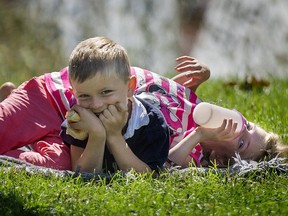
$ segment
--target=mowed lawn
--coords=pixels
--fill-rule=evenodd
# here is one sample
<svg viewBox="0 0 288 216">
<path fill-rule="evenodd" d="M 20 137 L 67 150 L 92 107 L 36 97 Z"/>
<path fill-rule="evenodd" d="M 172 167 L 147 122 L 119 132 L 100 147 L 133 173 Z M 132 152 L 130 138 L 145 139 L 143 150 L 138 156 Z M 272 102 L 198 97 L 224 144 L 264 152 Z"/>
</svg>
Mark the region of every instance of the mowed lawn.
<svg viewBox="0 0 288 216">
<path fill-rule="evenodd" d="M 288 181 L 287 173 L 280 174 L 275 172 L 252 174 L 248 176 L 231 176 L 227 174 L 211 172 L 201 175 L 194 170 L 184 173 L 163 173 L 159 178 L 154 178 L 149 175 L 139 175 L 134 173 L 124 176 L 116 174 L 114 178 L 95 181 L 84 181 L 80 178 L 47 176 L 39 174 L 32 174 L 22 171 L 0 167 L 0 215 L 127 215 L 226 215 L 288 215 L 288 195 L 287 191 Z M 263 88 L 261 82 L 246 86 L 241 80 L 234 85 L 218 80 L 209 80 L 201 86 L 198 92 L 199 97 L 206 101 L 240 111 L 247 119 L 260 125 L 267 130 L 271 130 L 279 135 L 288 144 L 288 133 L 287 129 L 288 119 L 288 79 L 272 79 L 269 86 Z"/>
</svg>

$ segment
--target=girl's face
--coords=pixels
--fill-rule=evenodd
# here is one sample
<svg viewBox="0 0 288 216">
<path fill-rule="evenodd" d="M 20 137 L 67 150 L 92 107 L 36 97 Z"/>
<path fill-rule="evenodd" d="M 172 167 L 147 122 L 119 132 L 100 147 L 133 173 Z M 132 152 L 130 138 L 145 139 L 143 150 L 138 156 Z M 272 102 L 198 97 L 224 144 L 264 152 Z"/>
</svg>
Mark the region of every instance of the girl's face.
<svg viewBox="0 0 288 216">
<path fill-rule="evenodd" d="M 126 84 L 123 80 L 116 76 L 108 76 L 98 73 L 93 77 L 81 83 L 76 82 L 71 80 L 71 84 L 73 88 L 73 92 L 77 100 L 78 105 L 91 110 L 97 115 L 101 113 L 110 105 L 114 105 L 121 104 L 127 106 L 129 97 L 132 97 L 134 89 L 130 88 L 133 77 Z"/>
<path fill-rule="evenodd" d="M 227 166 L 232 157 L 235 157 L 235 153 L 239 153 L 242 159 L 249 159 L 254 160 L 262 154 L 261 150 L 265 147 L 265 140 L 268 134 L 267 132 L 255 124 L 247 121 L 246 125 L 244 129 L 235 139 L 231 141 L 217 142 L 208 142 L 200 143 L 203 149 L 204 157 L 204 164 L 202 165 L 207 165 L 207 163 L 216 163 L 219 167 L 223 166 Z"/>
</svg>

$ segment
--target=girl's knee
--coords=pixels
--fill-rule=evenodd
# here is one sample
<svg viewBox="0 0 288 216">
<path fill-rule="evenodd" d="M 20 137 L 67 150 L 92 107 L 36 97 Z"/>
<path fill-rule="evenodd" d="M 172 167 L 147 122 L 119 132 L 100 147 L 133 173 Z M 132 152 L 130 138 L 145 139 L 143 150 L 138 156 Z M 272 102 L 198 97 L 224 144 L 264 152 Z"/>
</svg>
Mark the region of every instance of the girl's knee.
<svg viewBox="0 0 288 216">
<path fill-rule="evenodd" d="M 0 88 L 0 102 L 7 98 L 8 96 L 9 95 L 10 95 L 13 90 L 17 88 L 16 87 L 12 82 L 7 82 L 3 84 Z"/>
<path fill-rule="evenodd" d="M 70 157 L 69 155 L 62 155 L 58 156 L 54 154 L 49 154 L 41 155 L 40 153 L 31 151 L 29 152 L 23 152 L 19 155 L 19 159 L 25 161 L 34 165 L 49 168 L 60 170 L 71 170 L 71 166 Z"/>
</svg>

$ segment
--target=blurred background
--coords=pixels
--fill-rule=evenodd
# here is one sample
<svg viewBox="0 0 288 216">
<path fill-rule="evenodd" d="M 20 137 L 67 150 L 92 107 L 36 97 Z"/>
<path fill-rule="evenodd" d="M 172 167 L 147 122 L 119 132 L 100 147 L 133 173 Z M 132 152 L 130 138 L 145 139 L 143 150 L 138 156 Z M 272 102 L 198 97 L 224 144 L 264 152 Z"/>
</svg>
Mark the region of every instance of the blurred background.
<svg viewBox="0 0 288 216">
<path fill-rule="evenodd" d="M 251 74 L 260 78 L 288 77 L 288 1 L 284 0 L 232 0 L 167 0 L 163 1 L 157 0 L 48 0 L 0 0 L 0 74 L 2 82 L 12 80 L 18 84 L 27 79 L 46 72 L 57 71 L 67 65 L 69 56 L 74 47 L 81 41 L 90 37 L 99 36 L 107 36 L 125 47 L 130 57 L 131 65 L 145 68 L 161 74 L 172 74 L 174 66 L 176 66 L 175 58 L 182 55 L 192 55 L 211 68 L 212 78 L 227 79 L 231 77 L 239 79 Z"/>
</svg>

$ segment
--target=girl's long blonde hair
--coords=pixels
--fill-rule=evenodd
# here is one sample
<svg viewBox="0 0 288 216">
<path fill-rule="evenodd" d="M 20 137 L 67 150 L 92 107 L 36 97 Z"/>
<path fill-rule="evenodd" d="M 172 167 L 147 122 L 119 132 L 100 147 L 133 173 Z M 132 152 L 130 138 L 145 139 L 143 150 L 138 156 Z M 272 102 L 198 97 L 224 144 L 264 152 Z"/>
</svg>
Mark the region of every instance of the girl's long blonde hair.
<svg viewBox="0 0 288 216">
<path fill-rule="evenodd" d="M 258 159 L 263 159 L 263 157 L 265 157 L 269 159 L 276 157 L 288 157 L 288 145 L 283 143 L 278 135 L 274 133 L 269 133 L 269 134 L 266 139 L 266 144 L 265 148 L 263 152 L 264 152 L 261 158 Z"/>
</svg>

